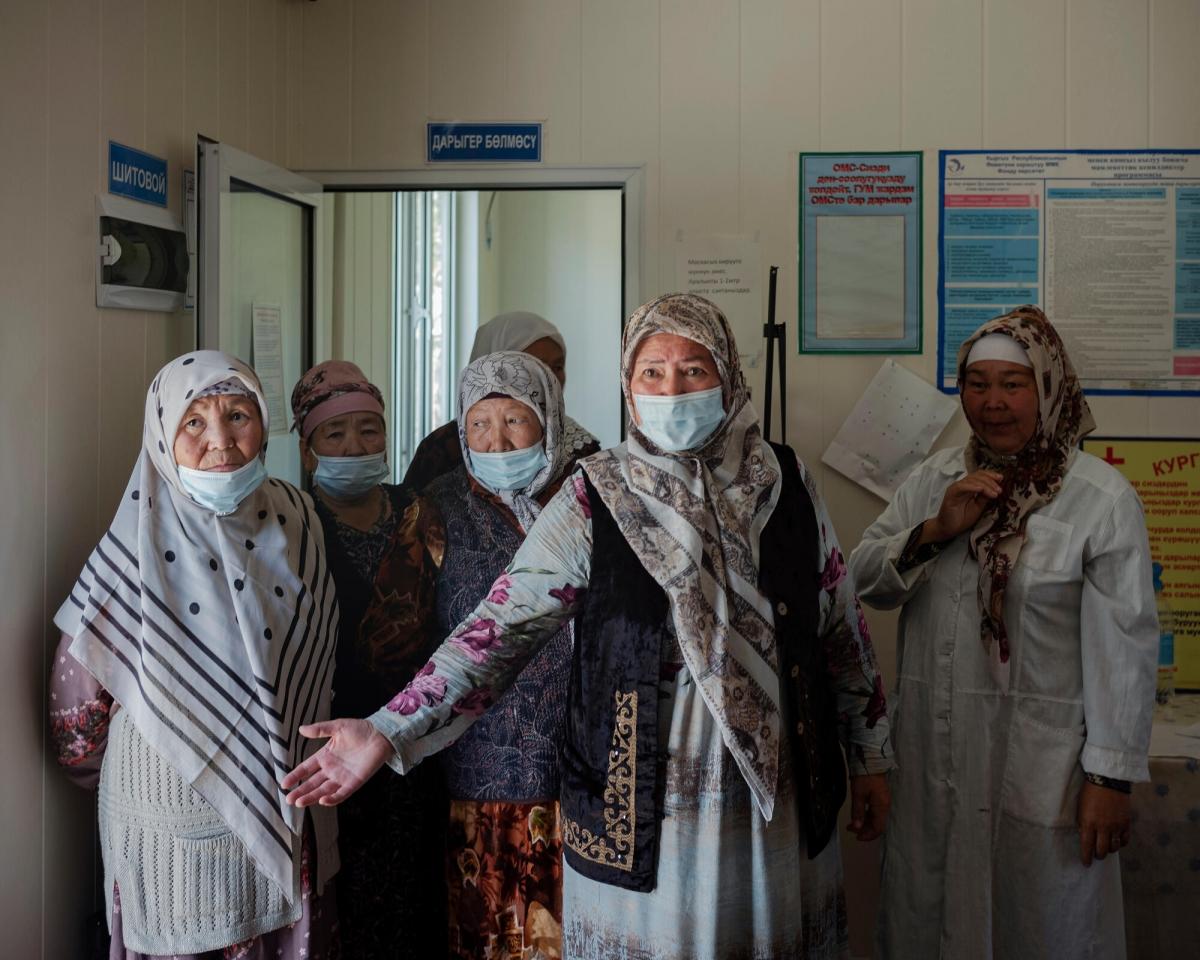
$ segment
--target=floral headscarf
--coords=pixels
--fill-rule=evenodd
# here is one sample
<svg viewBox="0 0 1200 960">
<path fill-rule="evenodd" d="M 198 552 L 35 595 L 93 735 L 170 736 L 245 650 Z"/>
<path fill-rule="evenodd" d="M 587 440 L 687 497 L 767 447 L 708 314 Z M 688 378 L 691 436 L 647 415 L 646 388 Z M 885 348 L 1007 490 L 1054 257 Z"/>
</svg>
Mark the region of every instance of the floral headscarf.
<svg viewBox="0 0 1200 960">
<path fill-rule="evenodd" d="M 548 462 L 524 488 L 494 492 L 511 509 L 526 533 L 542 509 L 536 497 L 561 474 L 572 457 L 572 448 L 564 443 L 564 407 L 561 385 L 548 366 L 530 355 L 515 351 L 504 351 L 484 355 L 471 362 L 460 375 L 458 429 L 464 464 L 470 473 L 471 463 L 466 431 L 466 415 L 474 404 L 494 394 L 501 394 L 523 403 L 533 411 L 543 427 L 542 441 Z"/>
<path fill-rule="evenodd" d="M 981 611 L 981 637 L 995 680 L 1005 692 L 1009 686 L 1009 643 L 1004 621 L 1004 601 L 1006 588 L 1024 542 L 1028 516 L 1055 497 L 1076 454 L 1080 440 L 1095 429 L 1095 422 L 1060 336 L 1040 309 L 1026 304 L 981 326 L 960 348 L 957 361 L 960 396 L 970 350 L 981 337 L 998 333 L 1012 337 L 1023 347 L 1032 366 L 1038 397 L 1038 418 L 1033 437 L 1019 453 L 1004 456 L 994 453 L 973 433 L 965 451 L 967 470 L 989 469 L 1003 474 L 1003 493 L 983 514 L 969 535 L 970 552 L 979 560 L 978 594 Z"/>
<path fill-rule="evenodd" d="M 637 348 L 645 338 L 658 333 L 676 334 L 703 345 L 711 353 L 721 379 L 726 418 L 698 450 L 673 453 L 660 450 L 631 423 L 626 443 L 581 462 L 640 563 L 669 596 L 673 628 L 690 671 L 764 817 L 771 819 L 777 789 L 780 749 L 780 690 L 773 610 L 757 586 L 760 536 L 777 503 L 783 482 L 774 450 L 763 440 L 757 414 L 749 400 L 735 342 L 726 319 L 714 303 L 695 295 L 671 294 L 646 303 L 629 318 L 622 339 L 622 374 L 626 403 L 634 405 L 631 385 Z"/>
<path fill-rule="evenodd" d="M 299 379 L 291 394 L 291 407 L 294 419 L 291 429 L 299 431 L 301 438 L 307 440 L 317 426 L 326 420 L 352 412 L 369 412 L 384 416 L 383 395 L 356 364 L 342 360 L 328 360 L 314 366 Z"/>
</svg>

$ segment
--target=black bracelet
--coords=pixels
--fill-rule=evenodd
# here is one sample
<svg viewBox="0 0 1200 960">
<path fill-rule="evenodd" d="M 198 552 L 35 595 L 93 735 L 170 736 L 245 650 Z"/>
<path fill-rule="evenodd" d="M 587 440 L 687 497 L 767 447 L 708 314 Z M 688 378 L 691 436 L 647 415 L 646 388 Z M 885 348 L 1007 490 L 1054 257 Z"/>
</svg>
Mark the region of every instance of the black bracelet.
<svg viewBox="0 0 1200 960">
<path fill-rule="evenodd" d="M 1085 772 L 1084 776 L 1089 783 L 1114 790 L 1124 794 L 1130 794 L 1132 790 L 1132 786 L 1129 781 L 1111 778 L 1097 774 Z"/>
</svg>

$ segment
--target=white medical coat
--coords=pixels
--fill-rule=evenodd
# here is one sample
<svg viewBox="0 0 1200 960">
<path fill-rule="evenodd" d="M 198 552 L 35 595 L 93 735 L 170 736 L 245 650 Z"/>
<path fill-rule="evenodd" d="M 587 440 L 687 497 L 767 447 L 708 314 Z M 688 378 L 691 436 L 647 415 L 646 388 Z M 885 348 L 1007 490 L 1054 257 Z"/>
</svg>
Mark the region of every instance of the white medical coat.
<svg viewBox="0 0 1200 960">
<path fill-rule="evenodd" d="M 980 635 L 977 562 L 968 555 L 965 533 L 932 559 L 901 574 L 895 566 L 916 524 L 937 514 L 945 489 L 966 472 L 962 448 L 937 452 L 914 471 L 850 557 L 850 567 L 859 597 L 879 609 L 901 605 L 897 688 L 889 703 L 897 767 L 890 775 L 893 800 L 885 842 L 878 948 L 883 958 L 1001 958 L 1005 960 L 1125 957 L 1119 865 L 1116 855 L 1083 867 L 1075 813 L 1084 771 L 1131 781 L 1148 779 L 1147 754 L 1153 710 L 1158 632 L 1148 543 L 1140 501 L 1120 473 L 1090 454 L 1078 453 L 1055 499 L 1028 516 L 1026 539 L 1009 582 L 1004 605 L 1011 655 L 1010 693 L 1005 697 L 992 679 Z"/>
</svg>

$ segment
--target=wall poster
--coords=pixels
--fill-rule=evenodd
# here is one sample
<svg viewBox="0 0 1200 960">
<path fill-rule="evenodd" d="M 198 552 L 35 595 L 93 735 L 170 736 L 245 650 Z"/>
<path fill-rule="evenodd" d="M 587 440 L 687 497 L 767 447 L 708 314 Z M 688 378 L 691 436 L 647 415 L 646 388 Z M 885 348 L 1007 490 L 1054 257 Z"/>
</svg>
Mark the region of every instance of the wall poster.
<svg viewBox="0 0 1200 960">
<path fill-rule="evenodd" d="M 800 154 L 800 218 L 799 351 L 822 353 L 921 353 L 922 211 L 922 153 Z"/>
<path fill-rule="evenodd" d="M 1177 688 L 1200 689 L 1200 439 L 1089 437 L 1082 442 L 1083 449 L 1109 463 L 1122 473 L 1136 490 L 1143 504 L 1153 560 L 1162 565 L 1162 595 L 1173 615 Z"/>
<path fill-rule="evenodd" d="M 940 152 L 939 205 L 939 387 L 952 393 L 956 388 L 955 360 L 960 344 L 984 321 L 1026 302 L 1040 305 L 1060 332 L 1086 391 L 1094 393 L 1200 395 L 1200 150 L 944 151 Z"/>
</svg>

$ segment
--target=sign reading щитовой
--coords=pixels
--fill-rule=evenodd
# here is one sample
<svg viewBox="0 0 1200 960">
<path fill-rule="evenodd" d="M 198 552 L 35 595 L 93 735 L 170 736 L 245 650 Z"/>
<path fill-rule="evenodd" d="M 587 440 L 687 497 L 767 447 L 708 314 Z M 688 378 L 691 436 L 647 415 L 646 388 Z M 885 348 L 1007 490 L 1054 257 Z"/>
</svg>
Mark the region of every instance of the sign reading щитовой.
<svg viewBox="0 0 1200 960">
<path fill-rule="evenodd" d="M 167 164 L 166 160 L 123 145 L 113 141 L 109 141 L 108 183 L 109 193 L 124 196 L 163 207 L 167 207 Z"/>
<path fill-rule="evenodd" d="M 542 123 L 437 123 L 429 122 L 427 126 L 427 162 L 540 162 L 542 151 Z"/>
</svg>

